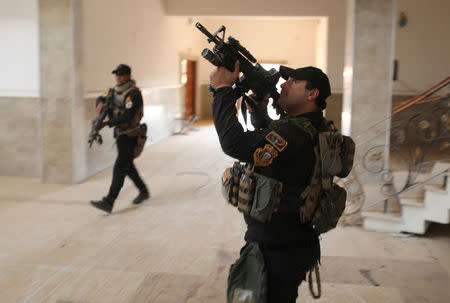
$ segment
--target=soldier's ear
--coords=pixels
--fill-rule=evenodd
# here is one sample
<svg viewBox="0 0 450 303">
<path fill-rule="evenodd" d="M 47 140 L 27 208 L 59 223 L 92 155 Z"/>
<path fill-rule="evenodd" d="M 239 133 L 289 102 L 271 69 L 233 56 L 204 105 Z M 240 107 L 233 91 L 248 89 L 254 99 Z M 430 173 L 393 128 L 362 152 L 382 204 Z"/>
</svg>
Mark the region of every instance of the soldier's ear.
<svg viewBox="0 0 450 303">
<path fill-rule="evenodd" d="M 310 100 L 314 100 L 318 98 L 319 94 L 319 90 L 316 88 L 314 88 L 308 91 L 308 99 Z"/>
</svg>

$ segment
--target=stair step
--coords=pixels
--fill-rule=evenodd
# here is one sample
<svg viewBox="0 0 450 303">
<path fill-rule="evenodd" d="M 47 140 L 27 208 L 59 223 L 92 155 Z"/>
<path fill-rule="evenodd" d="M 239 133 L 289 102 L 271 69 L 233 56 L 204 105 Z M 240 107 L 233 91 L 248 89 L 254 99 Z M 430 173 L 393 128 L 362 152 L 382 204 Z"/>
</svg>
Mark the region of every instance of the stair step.
<svg viewBox="0 0 450 303">
<path fill-rule="evenodd" d="M 417 234 L 425 234 L 425 233 L 429 226 L 431 222 L 426 220 L 419 220 L 419 221 L 412 223 L 404 223 L 401 229 L 402 232 L 407 232 Z"/>
<path fill-rule="evenodd" d="M 401 212 L 385 213 L 381 211 L 367 211 L 362 213 L 363 221 L 363 228 L 371 230 L 386 232 L 408 232 L 418 234 L 424 234 L 431 222 L 446 224 L 450 223 L 450 162 L 437 162 L 431 170 L 431 173 L 426 173 L 418 175 L 416 179 L 410 181 L 419 182 L 407 189 L 398 196 L 398 201 L 401 207 Z M 394 182 L 394 187 L 400 190 L 408 178 L 408 172 L 400 172 L 395 175 Z M 377 194 L 375 187 L 373 192 L 366 191 L 366 195 Z M 383 199 L 376 197 L 380 200 Z"/>
<path fill-rule="evenodd" d="M 365 229 L 383 232 L 401 232 L 403 223 L 402 218 L 400 213 L 392 213 L 370 212 L 362 212 L 362 216 L 364 219 L 363 224 L 363 228 Z"/>
<path fill-rule="evenodd" d="M 393 213 L 373 212 L 368 211 L 366 212 L 362 212 L 362 216 L 365 217 L 375 218 L 388 221 L 397 221 L 401 222 L 402 220 L 401 213 L 399 212 Z"/>
<path fill-rule="evenodd" d="M 431 174 L 434 175 L 438 173 L 439 173 L 443 172 L 447 170 L 447 175 L 450 168 L 450 163 L 448 162 L 439 161 L 434 164 Z"/>
<path fill-rule="evenodd" d="M 407 206 L 420 207 L 424 207 L 424 199 L 416 198 L 400 198 L 400 202 L 402 206 Z"/>
<path fill-rule="evenodd" d="M 429 184 L 430 185 L 425 185 L 425 190 L 430 191 L 441 194 L 446 195 L 447 193 L 447 191 L 445 190 L 443 185 L 439 185 Z"/>
</svg>

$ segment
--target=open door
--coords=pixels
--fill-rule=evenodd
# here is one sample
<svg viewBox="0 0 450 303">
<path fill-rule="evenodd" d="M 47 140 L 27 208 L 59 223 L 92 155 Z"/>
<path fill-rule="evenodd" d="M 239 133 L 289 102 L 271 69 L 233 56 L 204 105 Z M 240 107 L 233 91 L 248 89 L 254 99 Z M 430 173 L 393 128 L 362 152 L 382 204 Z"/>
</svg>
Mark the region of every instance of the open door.
<svg viewBox="0 0 450 303">
<path fill-rule="evenodd" d="M 196 83 L 196 61 L 186 60 L 186 72 L 185 95 L 185 119 L 188 120 L 195 114 L 195 105 Z"/>
</svg>

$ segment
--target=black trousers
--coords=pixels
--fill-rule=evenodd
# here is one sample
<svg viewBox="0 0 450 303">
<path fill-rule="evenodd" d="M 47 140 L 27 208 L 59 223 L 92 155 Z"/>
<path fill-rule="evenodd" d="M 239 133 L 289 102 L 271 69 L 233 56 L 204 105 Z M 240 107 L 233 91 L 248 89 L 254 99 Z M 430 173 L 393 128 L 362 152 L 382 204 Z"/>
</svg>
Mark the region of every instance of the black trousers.
<svg viewBox="0 0 450 303">
<path fill-rule="evenodd" d="M 302 281 L 305 280 L 307 272 L 320 260 L 320 244 L 314 240 L 306 245 L 300 245 L 297 247 L 273 247 L 260 245 L 264 258 L 265 264 L 268 274 L 268 303 L 295 303 L 298 296 L 298 289 Z"/>
<path fill-rule="evenodd" d="M 146 186 L 143 181 L 139 175 L 137 170 L 133 163 L 134 155 L 134 150 L 137 143 L 136 137 L 130 137 L 126 135 L 120 135 L 117 140 L 117 145 L 118 155 L 114 165 L 112 181 L 109 191 L 108 196 L 107 194 L 106 199 L 114 203 L 122 187 L 124 182 L 125 176 L 128 176 L 133 182 L 140 192 L 144 192 L 148 190 Z"/>
</svg>

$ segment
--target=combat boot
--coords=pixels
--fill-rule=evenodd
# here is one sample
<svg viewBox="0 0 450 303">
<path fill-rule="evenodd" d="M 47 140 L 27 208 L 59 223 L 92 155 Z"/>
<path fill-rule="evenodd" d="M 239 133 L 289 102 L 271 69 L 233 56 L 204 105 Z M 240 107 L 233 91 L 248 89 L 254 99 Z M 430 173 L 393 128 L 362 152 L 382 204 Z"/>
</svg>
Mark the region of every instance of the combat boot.
<svg viewBox="0 0 450 303">
<path fill-rule="evenodd" d="M 138 196 L 134 199 L 132 203 L 135 204 L 139 204 L 146 200 L 150 198 L 150 193 L 147 189 L 146 191 L 140 192 Z"/>
<path fill-rule="evenodd" d="M 113 203 L 104 197 L 103 196 L 102 200 L 96 201 L 90 201 L 91 205 L 108 213 L 111 213 L 113 207 Z"/>
</svg>

